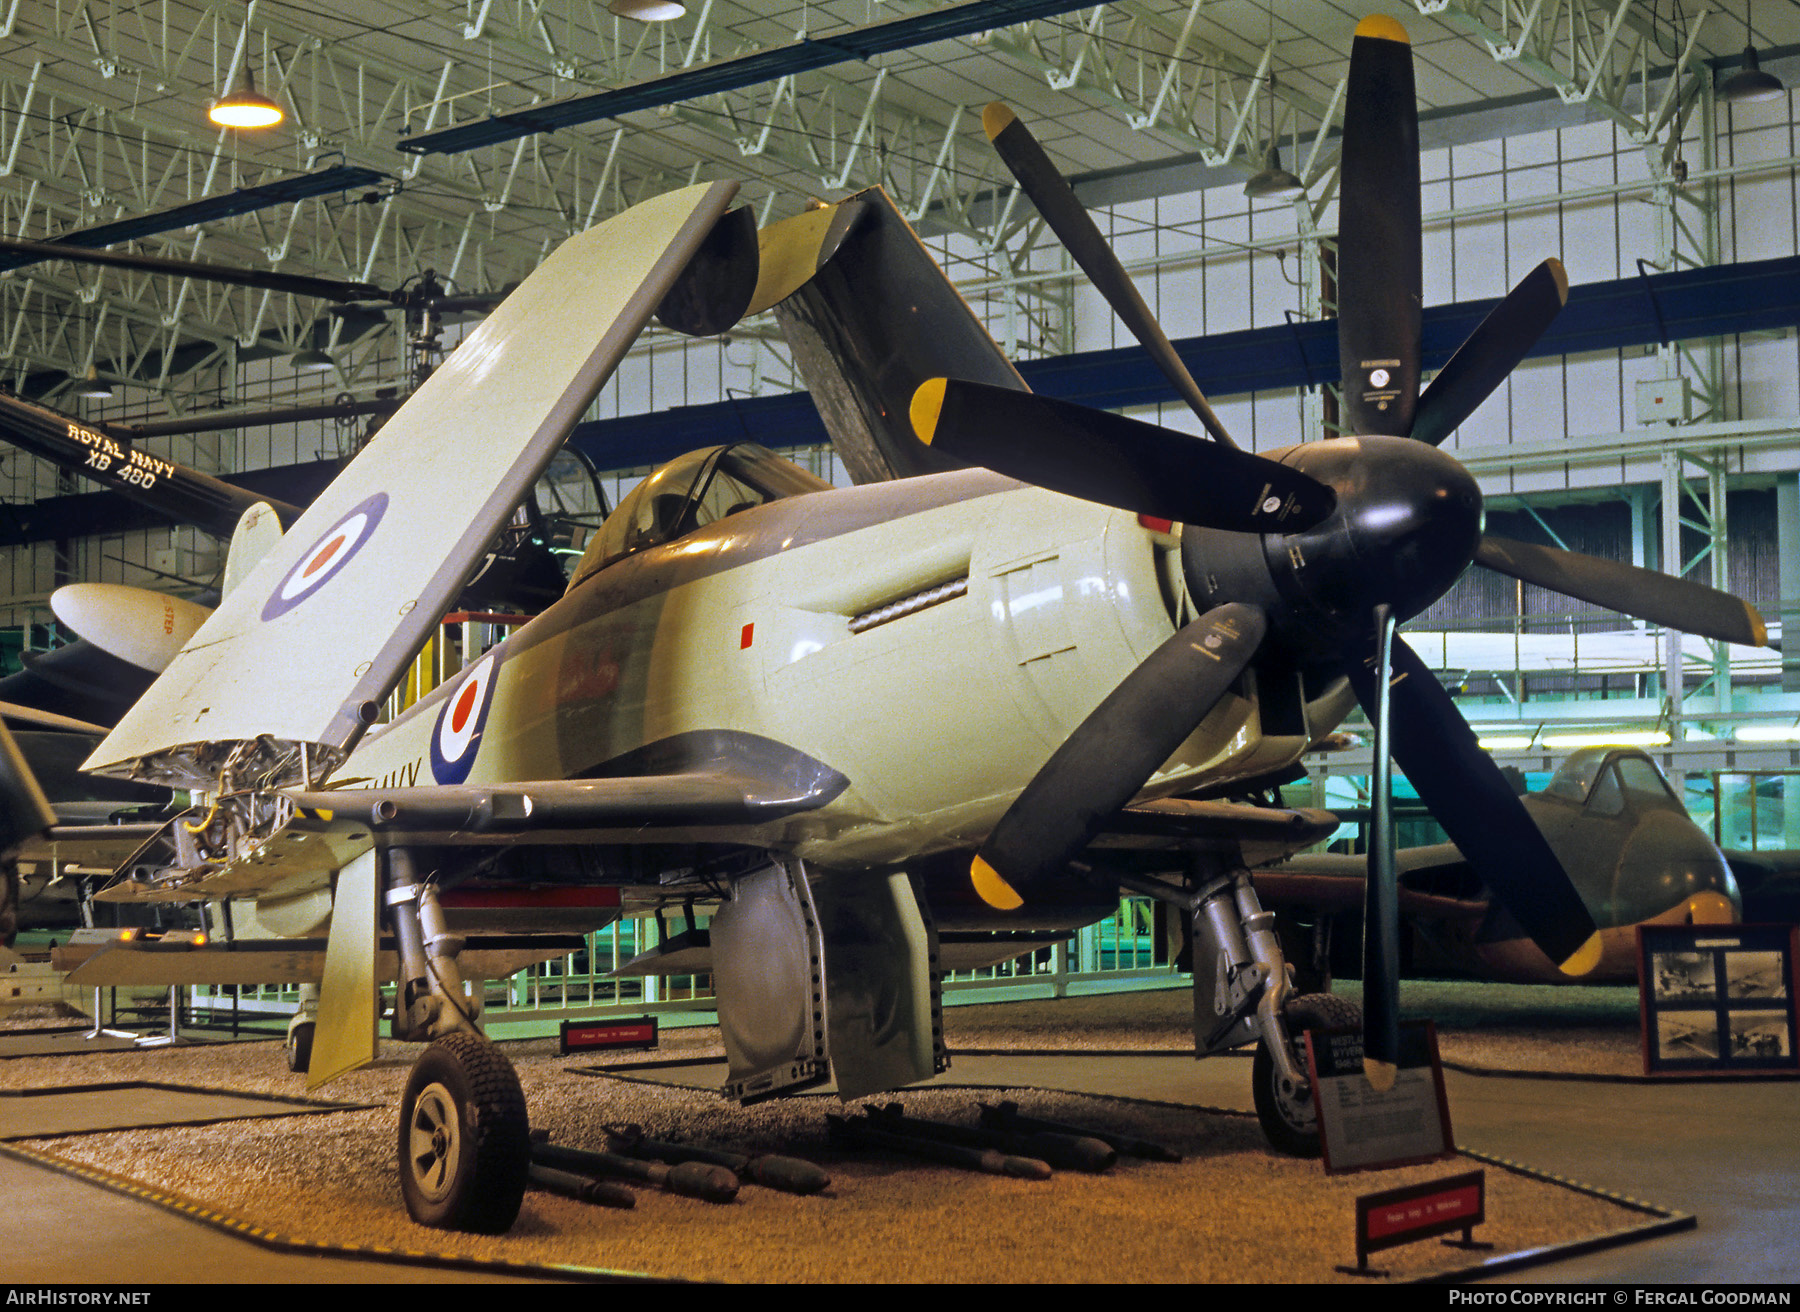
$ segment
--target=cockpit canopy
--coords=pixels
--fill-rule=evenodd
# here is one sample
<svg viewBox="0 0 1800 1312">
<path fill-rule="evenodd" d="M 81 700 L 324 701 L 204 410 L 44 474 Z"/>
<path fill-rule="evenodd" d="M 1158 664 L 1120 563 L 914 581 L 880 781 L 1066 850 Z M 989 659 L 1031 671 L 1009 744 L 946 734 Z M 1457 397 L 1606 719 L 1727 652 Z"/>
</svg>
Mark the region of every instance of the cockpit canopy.
<svg viewBox="0 0 1800 1312">
<path fill-rule="evenodd" d="M 1556 772 L 1545 790 L 1546 794 L 1580 804 L 1595 814 L 1617 814 L 1629 798 L 1641 806 L 1681 806 L 1663 775 L 1651 759 L 1641 752 L 1615 747 L 1591 747 L 1573 751 Z"/>
<path fill-rule="evenodd" d="M 690 452 L 660 466 L 622 500 L 589 543 L 572 578 L 571 588 L 618 559 L 677 539 L 712 522 L 771 501 L 829 488 L 831 484 L 755 443 L 744 442 Z"/>
</svg>

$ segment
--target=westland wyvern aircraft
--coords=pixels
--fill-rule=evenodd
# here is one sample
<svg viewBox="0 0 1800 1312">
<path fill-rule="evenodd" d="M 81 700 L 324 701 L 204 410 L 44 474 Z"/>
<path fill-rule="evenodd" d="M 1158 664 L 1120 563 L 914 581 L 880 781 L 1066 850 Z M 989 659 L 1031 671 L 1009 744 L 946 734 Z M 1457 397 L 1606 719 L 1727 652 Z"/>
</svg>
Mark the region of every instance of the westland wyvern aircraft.
<svg viewBox="0 0 1800 1312">
<path fill-rule="evenodd" d="M 1200 1052 L 1256 1041 L 1255 1101 L 1272 1142 L 1292 1152 L 1317 1144 L 1309 1087 L 1293 1041 L 1301 1029 L 1355 1020 L 1350 1003 L 1297 993 L 1248 871 L 1316 841 L 1331 817 L 1232 802 L 1293 763 L 1360 699 L 1391 752 L 1527 933 L 1569 972 L 1594 964 L 1596 928 L 1562 868 L 1428 670 L 1391 631 L 1446 590 L 1472 560 L 1655 621 L 1749 642 L 1758 617 L 1732 597 L 1625 566 L 1483 538 L 1480 490 L 1439 444 L 1516 363 L 1565 293 L 1553 264 L 1525 280 L 1420 396 L 1417 148 L 1409 46 L 1398 24 L 1370 18 L 1355 38 L 1343 148 L 1340 294 L 1345 436 L 1258 456 L 1235 448 L 1085 216 L 1018 121 L 990 110 L 988 131 L 1034 201 L 1203 418 L 1209 441 L 1032 396 L 879 192 L 777 224 L 751 243 L 723 182 L 655 198 L 562 245 L 424 384 L 335 483 L 256 562 L 86 764 L 100 773 L 201 791 L 206 800 L 124 865 L 115 897 L 245 898 L 303 928 L 330 925 L 309 1085 L 370 1061 L 377 1041 L 376 951 L 385 920 L 402 962 L 392 1033 L 432 1041 L 411 1075 L 399 1113 L 400 1183 L 410 1214 L 425 1224 L 504 1230 L 520 1208 L 529 1155 L 526 1107 L 511 1068 L 481 1033 L 442 904 L 467 887 L 604 886 L 626 910 L 717 899 L 710 950 L 733 1097 L 758 1098 L 832 1081 L 847 1099 L 925 1079 L 944 1067 L 935 951 L 954 930 L 1070 929 L 1113 908 L 1120 886 L 1151 893 L 1192 915 Z M 563 599 L 391 724 L 373 729 L 377 706 L 652 311 L 713 333 L 770 300 L 853 472 L 909 475 L 837 490 L 754 447 L 700 452 L 653 473 L 598 532 Z M 1365 1049 L 1378 1079 L 1397 1055 L 1392 843 L 1378 822 L 1366 952 Z"/>
</svg>

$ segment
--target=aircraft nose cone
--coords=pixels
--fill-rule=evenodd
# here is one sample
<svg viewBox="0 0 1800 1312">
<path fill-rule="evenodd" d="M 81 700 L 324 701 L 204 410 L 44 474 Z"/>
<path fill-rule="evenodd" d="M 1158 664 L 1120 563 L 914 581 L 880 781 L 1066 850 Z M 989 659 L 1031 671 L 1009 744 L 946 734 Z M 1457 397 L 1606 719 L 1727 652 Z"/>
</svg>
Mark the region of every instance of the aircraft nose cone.
<svg viewBox="0 0 1800 1312">
<path fill-rule="evenodd" d="M 1282 458 L 1335 488 L 1339 505 L 1332 516 L 1310 531 L 1282 540 L 1283 551 L 1296 566 L 1288 571 L 1317 608 L 1327 608 L 1339 618 L 1360 620 L 1376 604 L 1388 604 L 1402 620 L 1422 611 L 1445 593 L 1470 564 L 1483 530 L 1483 501 L 1477 482 L 1457 460 L 1433 446 L 1405 438 L 1363 437 L 1330 440 L 1290 449 Z"/>
</svg>

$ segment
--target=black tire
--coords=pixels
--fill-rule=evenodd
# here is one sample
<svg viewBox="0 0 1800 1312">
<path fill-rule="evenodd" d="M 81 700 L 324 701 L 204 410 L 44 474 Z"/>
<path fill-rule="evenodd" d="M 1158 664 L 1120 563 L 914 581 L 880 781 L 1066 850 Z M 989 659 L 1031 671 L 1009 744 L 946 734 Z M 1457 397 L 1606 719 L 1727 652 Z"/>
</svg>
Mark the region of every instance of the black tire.
<svg viewBox="0 0 1800 1312">
<path fill-rule="evenodd" d="M 402 1193 L 410 1216 L 424 1226 L 496 1235 L 509 1229 L 520 1210 L 530 1168 L 529 1126 L 525 1099 L 514 1069 L 489 1040 L 471 1033 L 455 1033 L 436 1040 L 419 1058 L 407 1082 L 399 1118 L 398 1153 Z"/>
<path fill-rule="evenodd" d="M 1316 1107 L 1309 1088 L 1296 1097 L 1286 1095 L 1280 1090 L 1275 1065 L 1265 1045 L 1259 1045 L 1253 1060 L 1253 1097 L 1259 1121 L 1269 1142 L 1278 1151 L 1295 1157 L 1317 1158 L 1321 1153 Z M 1361 1027 L 1361 1012 L 1357 1004 L 1330 994 L 1309 994 L 1290 999 L 1284 1012 L 1296 1061 L 1304 1069 L 1305 1050 L 1302 1035 L 1307 1030 Z"/>
<path fill-rule="evenodd" d="M 311 1053 L 316 1026 L 315 1022 L 304 1022 L 290 1027 L 286 1041 L 287 1060 L 291 1072 L 304 1073 L 309 1069 Z"/>
<path fill-rule="evenodd" d="M 21 898 L 21 882 L 18 867 L 15 862 L 6 862 L 0 872 L 3 876 L 3 890 L 0 894 L 0 947 L 11 948 L 14 944 L 18 927 L 18 915 Z"/>
</svg>

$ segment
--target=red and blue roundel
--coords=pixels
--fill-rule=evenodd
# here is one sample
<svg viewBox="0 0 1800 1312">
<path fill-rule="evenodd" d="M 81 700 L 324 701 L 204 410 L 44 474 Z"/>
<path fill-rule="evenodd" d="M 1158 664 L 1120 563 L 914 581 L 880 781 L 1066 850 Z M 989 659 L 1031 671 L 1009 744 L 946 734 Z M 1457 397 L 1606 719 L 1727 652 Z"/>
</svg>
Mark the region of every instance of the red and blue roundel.
<svg viewBox="0 0 1800 1312">
<path fill-rule="evenodd" d="M 471 668 L 441 706 L 433 726 L 430 749 L 433 777 L 439 784 L 461 784 L 467 779 L 479 748 L 492 697 L 499 655 L 491 652 Z"/>
<path fill-rule="evenodd" d="M 289 611 L 315 593 L 352 559 L 373 533 L 385 512 L 389 499 L 386 493 L 377 493 L 356 506 L 325 532 L 289 571 L 263 608 L 262 619 L 267 622 Z"/>
</svg>

